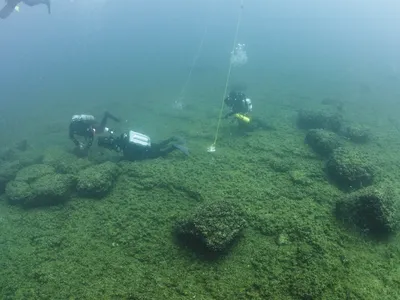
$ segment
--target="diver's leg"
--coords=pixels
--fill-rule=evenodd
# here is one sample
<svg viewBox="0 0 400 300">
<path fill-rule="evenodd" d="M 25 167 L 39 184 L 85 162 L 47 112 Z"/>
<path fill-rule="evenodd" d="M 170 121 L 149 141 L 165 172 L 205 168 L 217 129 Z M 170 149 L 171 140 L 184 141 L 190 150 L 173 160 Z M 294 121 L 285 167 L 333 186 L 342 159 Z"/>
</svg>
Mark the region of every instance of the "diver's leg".
<svg viewBox="0 0 400 300">
<path fill-rule="evenodd" d="M 157 146 L 158 144 L 160 148 L 161 148 L 166 146 L 172 142 L 173 142 L 181 144 L 185 144 L 185 140 L 182 138 L 178 136 L 173 136 L 165 140 L 158 143 Z"/>
<path fill-rule="evenodd" d="M 166 156 L 168 154 L 173 151 L 177 149 L 174 144 L 170 144 L 170 142 L 174 140 L 174 138 L 169 138 L 169 139 L 162 141 L 158 143 L 152 143 L 151 147 L 146 153 L 146 158 L 153 159 Z"/>
<path fill-rule="evenodd" d="M 29 6 L 34 6 L 42 3 L 42 1 L 40 0 L 22 0 L 23 3 Z"/>
<path fill-rule="evenodd" d="M 156 148 L 152 149 L 152 151 L 148 154 L 152 155 L 148 158 L 155 158 L 164 157 L 176 149 L 173 145 L 169 145 L 168 147 L 162 148 Z"/>
<path fill-rule="evenodd" d="M 156 144 L 156 148 L 157 147 L 160 149 L 167 146 L 170 143 L 176 139 L 173 137 L 171 137 Z"/>
<path fill-rule="evenodd" d="M 29 6 L 34 6 L 40 4 L 44 4 L 46 5 L 48 9 L 48 13 L 50 14 L 51 13 L 51 9 L 50 0 L 22 0 L 22 2 Z"/>
<path fill-rule="evenodd" d="M 1 19 L 5 19 L 10 16 L 13 11 L 14 11 L 16 6 L 17 6 L 19 1 L 8 1 L 6 5 L 0 10 L 0 17 Z"/>
<path fill-rule="evenodd" d="M 149 159 L 154 159 L 162 156 L 162 152 L 160 144 L 154 143 L 150 146 L 152 147 L 146 152 L 146 158 Z"/>
</svg>

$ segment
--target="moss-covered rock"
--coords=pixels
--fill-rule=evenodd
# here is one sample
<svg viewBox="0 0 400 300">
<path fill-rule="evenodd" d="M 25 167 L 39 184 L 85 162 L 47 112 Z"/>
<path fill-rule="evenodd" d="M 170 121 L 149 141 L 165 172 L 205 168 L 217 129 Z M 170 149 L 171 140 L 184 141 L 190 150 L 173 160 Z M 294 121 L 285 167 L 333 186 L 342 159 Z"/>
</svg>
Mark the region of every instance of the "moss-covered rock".
<svg viewBox="0 0 400 300">
<path fill-rule="evenodd" d="M 22 169 L 16 174 L 16 176 L 15 180 L 24 181 L 28 183 L 30 183 L 34 181 L 43 176 L 55 173 L 55 169 L 52 167 L 48 165 L 42 164 L 36 164 L 29 166 Z"/>
<path fill-rule="evenodd" d="M 384 236 L 394 232 L 398 227 L 400 221 L 398 200 L 392 189 L 388 188 L 377 188 L 373 186 L 368 187 L 352 193 L 341 199 L 336 204 L 336 214 L 338 218 L 352 226 L 356 226 L 364 232 L 379 236 Z"/>
<path fill-rule="evenodd" d="M 334 132 L 340 131 L 342 124 L 342 119 L 341 115 L 336 112 L 324 111 L 325 110 L 315 111 L 307 110 L 303 110 L 298 113 L 297 124 L 298 128 L 303 129 L 323 129 L 330 130 Z"/>
<path fill-rule="evenodd" d="M 92 164 L 88 159 L 84 158 L 78 158 L 74 155 L 65 151 L 64 149 L 57 147 L 51 147 L 45 151 L 44 157 L 43 159 L 43 163 L 51 166 L 55 168 L 58 173 L 67 174 L 76 174 L 83 169 L 88 167 Z"/>
<path fill-rule="evenodd" d="M 307 134 L 305 141 L 315 152 L 324 157 L 328 157 L 334 150 L 340 147 L 342 143 L 339 137 L 336 133 L 322 129 L 310 129 Z"/>
<path fill-rule="evenodd" d="M 107 194 L 111 189 L 118 175 L 120 170 L 118 166 L 114 163 L 110 162 L 107 162 L 94 166 L 93 166 L 81 171 L 78 175 L 77 190 L 78 193 L 83 196 L 94 197 L 101 197 Z"/>
<path fill-rule="evenodd" d="M 14 205 L 23 204 L 28 201 L 31 201 L 35 196 L 34 192 L 28 183 L 23 181 L 12 181 L 7 183 L 5 190 L 6 195 L 8 200 L 10 204 L 16 204 Z"/>
<path fill-rule="evenodd" d="M 355 124 L 347 126 L 344 130 L 344 135 L 351 141 L 355 143 L 367 143 L 371 138 L 371 133 L 370 129 L 362 125 L 356 124 Z"/>
<path fill-rule="evenodd" d="M 42 159 L 42 154 L 32 150 L 26 151 L 23 141 L 21 145 L 17 144 L 17 145 L 13 147 L 0 150 L 0 195 L 5 191 L 5 187 L 7 183 L 14 179 L 18 171 L 27 166 L 40 163 Z"/>
<path fill-rule="evenodd" d="M 371 163 L 371 161 L 366 155 L 354 150 L 341 147 L 341 148 L 336 149 L 330 157 L 326 164 L 326 170 L 330 178 L 341 188 L 345 190 L 360 189 L 358 188 L 366 187 L 372 184 L 374 180 L 376 169 Z"/>
<path fill-rule="evenodd" d="M 0 193 L 5 190 L 5 187 L 8 182 L 14 179 L 17 173 L 23 166 L 19 161 L 13 161 L 11 162 L 8 161 L 0 163 Z"/>
<path fill-rule="evenodd" d="M 239 235 L 244 228 L 246 224 L 241 211 L 239 207 L 228 201 L 220 201 L 215 203 L 207 204 L 201 207 L 190 216 L 177 222 L 176 227 L 176 232 L 179 239 L 187 245 L 191 246 L 199 244 L 207 250 L 218 252 L 226 250 L 234 241 Z"/>
<path fill-rule="evenodd" d="M 39 178 L 31 184 L 31 188 L 33 193 L 34 193 L 34 197 L 26 200 L 23 204 L 24 206 L 33 207 L 48 205 L 56 205 L 65 201 L 69 199 L 70 195 L 73 190 L 75 182 L 75 178 L 71 175 L 59 174 L 49 174 Z"/>
<path fill-rule="evenodd" d="M 55 205 L 67 200 L 68 200 L 74 186 L 75 180 L 73 176 L 62 174 L 48 174 L 34 180 L 28 176 L 27 181 L 19 180 L 15 180 L 8 183 L 6 187 L 6 195 L 11 205 L 12 204 L 16 204 L 28 207 L 34 207 L 48 205 Z"/>
</svg>

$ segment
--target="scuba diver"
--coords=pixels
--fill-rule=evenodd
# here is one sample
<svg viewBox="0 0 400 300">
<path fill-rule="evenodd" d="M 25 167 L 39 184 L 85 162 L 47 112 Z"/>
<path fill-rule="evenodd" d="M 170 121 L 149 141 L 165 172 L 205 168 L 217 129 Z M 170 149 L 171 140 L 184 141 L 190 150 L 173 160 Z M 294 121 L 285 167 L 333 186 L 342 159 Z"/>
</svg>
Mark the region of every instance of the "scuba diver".
<svg viewBox="0 0 400 300">
<path fill-rule="evenodd" d="M 69 137 L 74 143 L 79 150 L 89 149 L 92 145 L 95 134 L 100 134 L 106 132 L 110 132 L 110 129 L 106 127 L 107 122 L 109 118 L 117 122 L 120 122 L 120 120 L 108 112 L 106 112 L 101 120 L 100 124 L 97 123 L 94 117 L 95 116 L 82 114 L 83 115 L 75 115 L 73 116 L 69 126 Z M 79 142 L 74 135 L 84 137 L 85 143 Z"/>
<path fill-rule="evenodd" d="M 230 112 L 226 114 L 224 118 L 226 119 L 232 116 L 234 116 L 238 122 L 239 128 L 246 131 L 258 129 L 271 129 L 271 126 L 267 124 L 263 121 L 257 118 L 249 116 L 253 109 L 251 99 L 247 97 L 244 93 L 235 91 L 231 91 L 228 96 L 228 97 L 224 99 L 225 104 L 230 108 Z"/>
<path fill-rule="evenodd" d="M 5 19 L 10 16 L 13 11 L 16 10 L 18 11 L 18 6 L 21 2 L 29 6 L 35 6 L 39 4 L 44 4 L 46 5 L 48 9 L 48 13 L 51 14 L 51 9 L 50 0 L 5 0 L 6 4 L 0 11 L 0 17 L 1 19 Z"/>
<path fill-rule="evenodd" d="M 188 149 L 184 145 L 176 144 L 183 141 L 177 137 L 172 137 L 158 143 L 152 143 L 150 137 L 132 130 L 127 133 L 123 133 L 118 137 L 114 137 L 112 131 L 109 137 L 98 137 L 98 145 L 107 149 L 123 153 L 123 157 L 128 160 L 133 161 L 148 159 L 153 159 L 161 157 L 164 157 L 175 150 L 179 150 L 186 155 L 190 155 Z"/>
<path fill-rule="evenodd" d="M 225 115 L 225 119 L 233 115 L 241 115 L 244 117 L 248 114 L 252 112 L 252 103 L 250 99 L 246 97 L 245 93 L 232 91 L 224 101 L 225 103 L 231 110 L 228 114 Z"/>
</svg>

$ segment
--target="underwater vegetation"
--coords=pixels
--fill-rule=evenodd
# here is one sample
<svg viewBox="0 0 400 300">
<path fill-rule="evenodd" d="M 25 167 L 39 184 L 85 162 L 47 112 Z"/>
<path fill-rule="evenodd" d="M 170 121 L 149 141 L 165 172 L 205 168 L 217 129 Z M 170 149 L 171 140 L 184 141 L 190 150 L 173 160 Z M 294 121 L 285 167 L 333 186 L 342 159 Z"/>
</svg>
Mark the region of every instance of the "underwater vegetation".
<svg viewBox="0 0 400 300">
<path fill-rule="evenodd" d="M 194 122 L 185 128 L 192 155 L 188 158 L 172 153 L 169 157 L 137 162 L 117 161 L 107 154 L 93 154 L 90 159 L 77 157 L 66 148 L 51 146 L 44 151 L 36 150 L 25 141 L 2 151 L 0 155 L 1 198 L 0 203 L 0 298 L 7 299 L 399 299 L 400 265 L 398 191 L 394 182 L 400 178 L 388 168 L 395 162 L 376 142 L 372 129 L 352 124 L 336 112 L 322 112 L 317 109 L 298 113 L 296 123 L 288 125 L 284 119 L 275 119 L 273 129 L 257 129 L 246 134 L 232 124 L 223 125 L 218 152 L 211 155 L 203 150 L 213 126 Z M 177 121 L 183 126 L 185 119 Z"/>
</svg>

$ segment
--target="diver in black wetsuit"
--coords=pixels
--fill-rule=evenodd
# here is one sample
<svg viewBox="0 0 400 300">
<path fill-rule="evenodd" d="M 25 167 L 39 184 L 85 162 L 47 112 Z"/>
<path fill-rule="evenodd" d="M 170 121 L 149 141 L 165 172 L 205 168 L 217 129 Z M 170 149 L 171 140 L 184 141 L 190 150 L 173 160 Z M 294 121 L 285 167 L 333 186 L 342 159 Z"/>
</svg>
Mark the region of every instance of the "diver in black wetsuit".
<svg viewBox="0 0 400 300">
<path fill-rule="evenodd" d="M 247 97 L 243 92 L 232 91 L 224 101 L 226 105 L 230 108 L 230 112 L 225 115 L 225 119 L 229 117 L 234 116 L 238 123 L 239 129 L 246 131 L 252 131 L 257 129 L 261 129 L 265 130 L 268 129 L 272 129 L 272 127 L 262 120 L 253 116 L 250 116 L 253 110 L 251 99 Z"/>
<path fill-rule="evenodd" d="M 108 137 L 98 137 L 98 146 L 119 152 L 122 152 L 125 159 L 133 161 L 148 159 L 154 159 L 159 157 L 163 157 L 175 150 L 179 150 L 187 155 L 189 154 L 188 150 L 185 146 L 177 144 L 180 140 L 178 137 L 172 137 L 158 143 L 152 143 L 149 137 L 143 134 L 134 131 L 130 131 L 127 133 L 123 133 L 118 137 L 114 137 L 112 134 Z"/>
<path fill-rule="evenodd" d="M 35 6 L 41 4 L 42 4 L 46 5 L 48 9 L 48 13 L 51 14 L 51 7 L 50 0 L 5 0 L 6 4 L 0 11 L 0 17 L 1 19 L 5 19 L 11 15 L 11 14 L 15 9 L 21 2 L 29 6 Z"/>
<path fill-rule="evenodd" d="M 251 113 L 252 111 L 252 103 L 250 99 L 246 97 L 245 93 L 232 91 L 233 92 L 230 92 L 228 96 L 224 101 L 225 103 L 231 110 L 228 114 L 225 115 L 225 119 L 233 115 L 237 114 L 241 114 L 245 115 Z"/>
<path fill-rule="evenodd" d="M 107 112 L 106 112 L 103 117 L 100 123 L 97 123 L 95 119 L 92 115 L 85 115 L 85 114 L 73 116 L 69 126 L 69 137 L 80 150 L 89 149 L 92 145 L 95 134 L 100 134 L 106 132 L 110 132 L 110 129 L 106 127 L 107 122 L 109 118 L 117 122 L 121 121 L 114 116 Z M 75 136 L 79 136 L 84 138 L 85 143 L 78 141 Z"/>
</svg>

